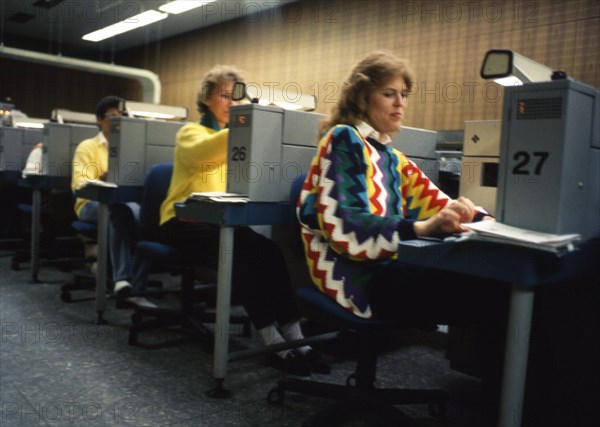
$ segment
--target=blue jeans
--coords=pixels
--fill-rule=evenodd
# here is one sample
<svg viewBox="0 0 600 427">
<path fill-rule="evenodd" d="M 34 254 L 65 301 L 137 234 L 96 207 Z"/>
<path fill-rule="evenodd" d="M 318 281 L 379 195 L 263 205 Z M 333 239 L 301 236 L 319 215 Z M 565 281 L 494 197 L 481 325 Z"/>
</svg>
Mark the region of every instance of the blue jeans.
<svg viewBox="0 0 600 427">
<path fill-rule="evenodd" d="M 132 202 L 127 203 L 113 203 L 109 205 L 109 216 L 108 237 L 109 253 L 112 266 L 112 275 L 114 283 L 120 280 L 132 281 L 133 276 L 133 253 L 140 208 L 139 204 Z M 92 222 L 97 222 L 98 218 L 98 207 L 99 203 L 95 201 L 88 201 L 82 208 L 80 212 L 79 219 L 83 221 Z"/>
</svg>

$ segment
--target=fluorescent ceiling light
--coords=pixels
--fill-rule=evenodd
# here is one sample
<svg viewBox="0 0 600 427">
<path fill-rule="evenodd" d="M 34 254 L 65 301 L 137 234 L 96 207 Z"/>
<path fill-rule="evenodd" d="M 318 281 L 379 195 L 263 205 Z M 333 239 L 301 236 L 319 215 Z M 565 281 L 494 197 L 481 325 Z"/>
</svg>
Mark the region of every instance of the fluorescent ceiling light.
<svg viewBox="0 0 600 427">
<path fill-rule="evenodd" d="M 179 14 L 204 5 L 213 2 L 217 0 L 176 0 L 169 3 L 163 5 L 159 7 L 159 10 L 172 14 Z"/>
<path fill-rule="evenodd" d="M 134 29 L 159 21 L 168 17 L 168 13 L 163 13 L 153 10 L 149 10 L 140 14 L 139 14 L 125 20 L 85 35 L 81 38 L 90 41 L 97 42 Z"/>
</svg>

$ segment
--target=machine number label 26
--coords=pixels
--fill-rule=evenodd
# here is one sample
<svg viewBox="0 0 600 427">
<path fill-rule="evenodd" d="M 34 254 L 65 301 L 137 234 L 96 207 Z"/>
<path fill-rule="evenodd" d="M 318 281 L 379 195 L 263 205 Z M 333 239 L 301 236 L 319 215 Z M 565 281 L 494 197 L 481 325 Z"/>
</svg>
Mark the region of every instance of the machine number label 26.
<svg viewBox="0 0 600 427">
<path fill-rule="evenodd" d="M 245 161 L 246 157 L 246 147 L 242 147 L 234 146 L 232 148 L 232 155 L 231 160 L 234 161 Z"/>
</svg>

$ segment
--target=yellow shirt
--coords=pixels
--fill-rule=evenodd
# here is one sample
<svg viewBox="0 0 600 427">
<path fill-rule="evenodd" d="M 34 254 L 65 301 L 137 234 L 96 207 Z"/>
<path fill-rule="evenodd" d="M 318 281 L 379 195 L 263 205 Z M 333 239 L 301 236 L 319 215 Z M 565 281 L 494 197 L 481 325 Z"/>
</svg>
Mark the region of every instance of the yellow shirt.
<svg viewBox="0 0 600 427">
<path fill-rule="evenodd" d="M 190 123 L 181 128 L 177 134 L 174 155 L 174 167 L 173 174 L 166 199 L 161 206 L 160 217 L 161 225 L 175 216 L 174 203 L 183 201 L 193 192 L 226 191 L 227 165 L 227 146 L 229 130 L 225 129 L 217 131 L 197 123 Z"/>
<path fill-rule="evenodd" d="M 73 192 L 86 185 L 89 180 L 98 180 L 108 169 L 108 144 L 103 134 L 100 132 L 96 137 L 84 140 L 78 144 L 74 154 L 72 168 L 72 178 L 71 187 Z M 77 197 L 75 204 L 75 212 L 78 217 L 82 208 L 89 200 Z"/>
</svg>

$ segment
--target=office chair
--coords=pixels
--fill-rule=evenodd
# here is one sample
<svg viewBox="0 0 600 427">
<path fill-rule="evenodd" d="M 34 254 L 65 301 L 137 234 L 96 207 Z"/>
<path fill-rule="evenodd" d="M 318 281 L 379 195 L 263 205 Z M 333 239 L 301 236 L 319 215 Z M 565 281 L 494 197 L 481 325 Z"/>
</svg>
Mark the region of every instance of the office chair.
<svg viewBox="0 0 600 427">
<path fill-rule="evenodd" d="M 174 246 L 162 243 L 158 239 L 160 207 L 166 196 L 170 184 L 174 163 L 158 163 L 151 168 L 146 177 L 140 212 L 141 240 L 137 242 L 134 261 L 138 276 L 145 282 L 150 271 L 150 264 L 166 266 L 181 275 L 180 308 L 176 310 L 164 308 L 140 307 L 136 305 L 132 320 L 132 325 L 129 330 L 129 345 L 139 345 L 138 336 L 141 332 L 167 328 L 171 326 L 180 326 L 189 331 L 201 341 L 206 351 L 212 351 L 213 343 L 213 335 L 204 323 L 215 323 L 215 314 L 207 311 L 205 307 L 198 309 L 199 294 L 204 293 L 214 294 L 215 284 L 196 286 L 195 279 L 197 256 L 193 253 L 189 253 Z M 232 315 L 231 322 L 244 324 L 244 335 L 250 335 L 250 322 L 248 317 Z M 134 292 L 131 296 L 152 295 L 151 292 Z M 150 316 L 149 320 L 143 319 Z"/>
<path fill-rule="evenodd" d="M 96 279 L 94 274 L 75 274 L 72 282 L 61 285 L 61 300 L 65 302 L 86 301 L 95 299 L 95 295 L 88 298 L 81 298 L 74 300 L 71 294 L 72 291 L 86 290 L 87 291 L 95 291 L 96 283 Z M 96 244 L 97 234 L 97 224 L 95 223 L 80 220 L 76 219 L 70 224 L 82 240 L 84 247 L 89 247 Z M 90 264 L 95 261 L 95 257 L 89 259 L 86 255 L 85 261 Z"/>
<path fill-rule="evenodd" d="M 66 226 L 67 222 L 55 223 L 56 218 L 45 218 L 42 204 L 42 211 L 40 217 L 40 230 L 38 238 L 40 266 L 53 266 L 62 271 L 71 271 L 74 264 L 80 264 L 82 260 L 81 254 L 81 245 L 79 237 L 75 235 L 74 231 L 63 230 Z M 11 268 L 16 271 L 21 270 L 21 262 L 27 262 L 31 260 L 31 232 L 30 227 L 24 227 L 27 234 L 23 239 L 26 244 L 21 247 L 17 248 L 15 253 L 11 259 Z M 33 212 L 32 204 L 26 203 L 19 203 L 17 208 L 22 217 L 30 225 Z M 33 282 L 39 282 L 36 274 L 33 278 Z"/>
<path fill-rule="evenodd" d="M 338 400 L 323 411 L 312 416 L 304 425 L 315 426 L 325 426 L 342 425 L 344 418 L 352 420 L 368 414 L 370 423 L 382 418 L 381 425 L 398 425 L 402 423 L 410 423 L 410 418 L 394 406 L 401 404 L 428 404 L 431 415 L 444 417 L 448 393 L 443 390 L 403 389 L 380 389 L 375 387 L 378 345 L 383 337 L 392 332 L 414 326 L 393 320 L 381 320 L 361 318 L 352 314 L 332 299 L 312 285 L 307 287 L 301 287 L 296 290 L 296 295 L 304 312 L 307 317 L 326 324 L 338 330 L 349 331 L 358 336 L 358 357 L 355 372 L 348 377 L 345 385 L 290 378 L 281 379 L 268 395 L 269 403 L 278 404 L 283 403 L 285 391 Z M 301 243 L 300 228 L 295 209 L 305 177 L 301 175 L 293 183 L 290 195 L 292 222 L 291 244 L 293 252 L 298 253 Z"/>
<path fill-rule="evenodd" d="M 15 253 L 11 259 L 11 269 L 15 271 L 20 271 L 20 263 L 28 261 L 30 258 L 30 249 L 29 244 L 23 244 L 22 247 L 17 247 Z M 30 218 L 32 214 L 32 205 L 27 203 L 20 203 L 17 205 L 17 209 L 20 214 L 25 217 Z M 23 242 L 29 243 L 29 236 L 24 236 Z"/>
</svg>

